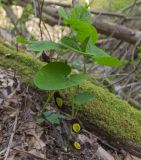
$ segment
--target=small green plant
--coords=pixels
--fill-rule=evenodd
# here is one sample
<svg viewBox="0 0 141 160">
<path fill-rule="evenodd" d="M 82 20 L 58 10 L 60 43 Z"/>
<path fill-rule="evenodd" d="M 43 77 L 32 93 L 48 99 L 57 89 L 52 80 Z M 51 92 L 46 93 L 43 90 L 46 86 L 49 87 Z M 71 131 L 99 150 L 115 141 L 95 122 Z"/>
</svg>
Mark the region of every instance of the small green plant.
<svg viewBox="0 0 141 160">
<path fill-rule="evenodd" d="M 108 54 L 103 50 L 99 48 L 95 45 L 98 39 L 98 34 L 95 27 L 91 24 L 92 20 L 92 18 L 90 12 L 84 7 L 80 5 L 76 5 L 69 13 L 64 10 L 64 8 L 60 8 L 59 10 L 59 14 L 62 18 L 65 24 L 70 27 L 70 34 L 66 36 L 61 37 L 60 42 L 56 43 L 52 41 L 35 41 L 28 45 L 28 49 L 33 51 L 37 51 L 48 50 L 48 51 L 55 50 L 60 52 L 58 53 L 67 53 L 63 51 L 66 51 L 70 50 L 72 51 L 83 56 L 85 57 L 83 58 L 89 58 L 93 60 L 97 63 L 102 65 L 111 66 L 118 66 L 122 65 L 122 62 L 115 57 L 111 56 Z"/>
<path fill-rule="evenodd" d="M 45 112 L 41 115 L 38 117 L 37 122 L 40 124 L 44 122 L 46 120 L 48 120 L 50 123 L 55 124 L 59 124 L 61 118 L 62 119 L 64 116 L 57 113 L 52 113 L 51 111 L 47 111 Z"/>
<path fill-rule="evenodd" d="M 82 81 L 86 80 L 87 78 L 86 74 L 71 74 L 71 67 L 68 65 L 62 62 L 52 62 L 46 65 L 35 75 L 34 82 L 37 87 L 43 90 L 48 90 L 49 95 L 50 95 L 52 96 L 55 90 L 56 91 L 62 89 L 64 89 L 75 86 L 79 85 Z M 41 114 L 45 111 L 44 106 L 43 109 L 41 112 Z M 74 111 L 74 107 L 71 108 L 73 108 L 72 110 Z M 74 116 L 74 114 L 71 115 Z"/>
<path fill-rule="evenodd" d="M 115 57 L 111 56 L 101 49 L 96 46 L 96 43 L 98 39 L 98 34 L 95 27 L 91 24 L 92 20 L 91 13 L 86 9 L 88 8 L 80 5 L 76 5 L 70 12 L 65 11 L 63 7 L 59 9 L 59 16 L 63 19 L 64 23 L 70 28 L 70 32 L 68 35 L 62 36 L 58 43 L 51 41 L 33 41 L 27 42 L 29 41 L 24 40 L 20 37 L 17 38 L 17 42 L 26 44 L 28 45 L 27 49 L 37 53 L 44 50 L 49 51 L 56 50 L 58 54 L 63 53 L 67 53 L 69 50 L 74 52 L 74 53 L 82 55 L 84 59 L 89 58 L 94 61 L 98 64 L 109 66 L 119 66 L 123 63 Z M 56 59 L 57 60 L 46 65 L 37 72 L 35 76 L 34 81 L 35 85 L 40 89 L 48 91 L 49 95 L 47 102 L 41 111 L 39 115 L 39 121 L 41 122 L 46 118 L 43 118 L 45 115 L 50 122 L 58 122 L 59 120 L 58 115 L 52 114 L 49 117 L 49 113 L 45 111 L 47 104 L 55 91 L 68 88 L 75 86 L 79 86 L 82 81 L 86 80 L 88 76 L 85 64 L 84 65 L 83 73 L 77 74 L 71 74 L 71 68 L 69 64 L 64 60 L 64 61 Z M 79 93 L 72 98 L 72 117 L 75 118 L 79 110 L 81 109 L 80 106 L 83 105 L 94 98 L 94 95 L 93 95 L 87 91 L 83 93 Z M 52 116 L 56 118 L 53 120 Z"/>
</svg>

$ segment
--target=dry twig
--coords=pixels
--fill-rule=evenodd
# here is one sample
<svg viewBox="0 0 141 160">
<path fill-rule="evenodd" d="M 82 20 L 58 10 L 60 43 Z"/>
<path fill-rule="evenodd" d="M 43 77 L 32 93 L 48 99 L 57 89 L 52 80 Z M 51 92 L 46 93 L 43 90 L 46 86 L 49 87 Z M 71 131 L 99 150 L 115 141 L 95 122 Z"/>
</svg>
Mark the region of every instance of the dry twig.
<svg viewBox="0 0 141 160">
<path fill-rule="evenodd" d="M 6 153 L 5 152 L 4 158 L 5 156 L 4 160 L 7 160 L 10 152 L 11 147 L 15 133 L 17 124 L 19 111 L 17 109 L 17 114 L 16 114 L 13 128 L 11 136 L 9 142 Z"/>
</svg>

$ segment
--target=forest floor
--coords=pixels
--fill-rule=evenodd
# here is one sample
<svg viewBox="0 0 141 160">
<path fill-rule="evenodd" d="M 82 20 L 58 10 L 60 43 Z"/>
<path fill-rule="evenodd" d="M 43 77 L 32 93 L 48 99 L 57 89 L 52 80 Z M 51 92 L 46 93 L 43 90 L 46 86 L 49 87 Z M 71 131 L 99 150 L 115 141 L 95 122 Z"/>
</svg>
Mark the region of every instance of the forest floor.
<svg viewBox="0 0 141 160">
<path fill-rule="evenodd" d="M 61 120 L 60 124 L 52 124 L 47 121 L 40 125 L 37 122 L 36 118 L 37 113 L 43 105 L 43 101 L 44 97 L 42 93 L 37 92 L 36 90 L 29 87 L 21 84 L 20 79 L 13 71 L 9 70 L 5 71 L 5 70 L 0 69 L 0 130 L 0 160 L 96 160 L 115 160 L 113 159 L 122 160 L 120 159 L 129 160 L 139 160 L 134 157 L 123 151 L 120 151 L 111 146 L 100 138 L 91 133 L 84 128 L 82 123 L 82 128 L 79 134 L 74 133 L 71 128 L 71 122 L 67 117 Z M 74 148 L 73 143 L 77 138 L 81 143 L 81 149 Z M 53 102 L 47 107 L 52 110 L 51 106 L 56 104 Z M 59 112 L 54 107 L 53 109 L 55 112 Z M 69 132 L 69 139 L 67 133 Z"/>
<path fill-rule="evenodd" d="M 118 149 L 108 143 L 104 138 L 94 134 L 87 130 L 85 128 L 80 120 L 78 120 L 82 128 L 79 134 L 72 131 L 72 124 L 71 120 L 65 113 L 63 119 L 61 119 L 60 124 L 52 124 L 47 121 L 41 124 L 37 124 L 37 115 L 40 110 L 44 104 L 45 96 L 43 92 L 40 92 L 26 85 L 22 85 L 20 77 L 12 70 L 4 70 L 0 68 L 0 160 L 115 160 L 141 160 L 138 158 L 133 156 L 126 152 L 122 148 Z M 107 3 L 103 3 L 108 0 L 96 1 L 98 9 L 103 9 L 105 8 L 111 11 L 114 11 L 123 8 L 123 6 L 128 5 L 129 0 L 120 0 Z M 32 20 L 28 22 L 29 26 L 28 26 L 35 35 L 34 36 L 38 39 L 40 36 L 40 29 L 38 24 L 40 20 L 36 18 Z M 52 111 L 56 113 L 61 112 L 57 107 L 53 100 L 47 108 Z M 6 27 L 8 23 L 7 20 L 5 12 L 1 15 L 2 22 L 0 23 L 2 27 Z M 56 38 L 58 38 L 60 34 L 58 33 L 59 28 L 51 27 L 47 26 L 53 32 L 55 32 Z M 77 139 L 81 144 L 81 149 L 76 149 L 73 144 Z M 105 5 L 101 8 L 100 6 L 103 4 Z M 44 36 L 46 37 L 47 32 Z M 2 15 L 4 16 L 2 19 Z"/>
</svg>

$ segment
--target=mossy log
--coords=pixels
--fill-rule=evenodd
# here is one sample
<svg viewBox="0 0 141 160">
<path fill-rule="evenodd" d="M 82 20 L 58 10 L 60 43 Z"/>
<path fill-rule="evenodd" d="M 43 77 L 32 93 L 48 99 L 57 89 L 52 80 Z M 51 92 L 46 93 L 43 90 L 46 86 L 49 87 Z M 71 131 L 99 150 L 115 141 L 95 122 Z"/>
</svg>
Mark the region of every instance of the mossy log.
<svg viewBox="0 0 141 160">
<path fill-rule="evenodd" d="M 107 90 L 94 84 L 89 81 L 85 81 L 80 86 L 80 90 L 85 91 L 87 90 L 95 94 L 95 99 L 87 104 L 88 105 L 83 106 L 78 116 L 83 121 L 85 126 L 98 135 L 104 137 L 113 145 L 121 149 L 123 149 L 141 158 L 141 112 L 133 107 L 125 101 L 118 98 Z M 34 86 L 32 79 L 35 72 L 41 68 L 45 64 L 29 54 L 24 52 L 18 51 L 6 44 L 0 41 L 0 67 L 8 68 L 9 67 L 17 71 L 17 73 L 21 75 L 23 81 L 33 86 Z M 76 90 L 75 88 L 64 90 L 60 92 L 60 93 L 65 100 L 70 104 L 70 97 L 74 94 Z"/>
</svg>

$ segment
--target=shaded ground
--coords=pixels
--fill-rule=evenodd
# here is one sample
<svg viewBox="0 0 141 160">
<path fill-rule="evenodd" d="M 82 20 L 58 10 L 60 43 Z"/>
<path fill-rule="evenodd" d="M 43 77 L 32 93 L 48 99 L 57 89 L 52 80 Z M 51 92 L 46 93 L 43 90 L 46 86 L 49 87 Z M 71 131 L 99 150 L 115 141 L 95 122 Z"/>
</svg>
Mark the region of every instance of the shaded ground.
<svg viewBox="0 0 141 160">
<path fill-rule="evenodd" d="M 136 160 L 130 155 L 122 151 L 118 151 L 107 143 L 102 141 L 102 140 L 91 133 L 85 130 L 82 124 L 82 129 L 79 134 L 74 133 L 71 128 L 71 121 L 68 116 L 64 114 L 64 118 L 58 125 L 52 124 L 47 121 L 40 125 L 37 122 L 36 118 L 37 113 L 43 104 L 43 100 L 44 98 L 43 93 L 36 92 L 36 91 L 26 86 L 21 85 L 20 78 L 16 75 L 10 70 L 5 71 L 0 69 L 0 133 L 0 160 L 63 160 L 109 160 L 120 159 L 131 160 Z M 53 101 L 48 108 L 48 110 L 52 110 L 55 112 L 59 112 Z M 77 141 L 81 142 L 81 149 L 77 150 L 73 145 L 73 141 Z M 50 107 L 54 105 L 54 108 Z"/>
<path fill-rule="evenodd" d="M 96 137 L 83 129 L 79 137 L 83 142 L 87 142 L 87 146 L 83 147 L 83 149 L 78 151 L 72 147 L 71 143 L 66 139 L 65 134 L 67 130 L 70 130 L 70 126 L 69 120 L 63 120 L 60 125 L 53 125 L 46 122 L 42 125 L 38 125 L 36 121 L 36 114 L 41 105 L 42 98 L 39 93 L 38 96 L 34 91 L 29 90 L 28 87 L 22 87 L 18 79 L 20 78 L 14 76 L 14 74 L 10 70 L 5 73 L 5 71 L 0 70 L 0 115 L 1 113 L 0 121 L 0 159 L 2 160 L 6 157 L 11 160 L 30 160 L 37 159 L 42 160 L 49 159 L 54 160 L 58 159 L 62 160 L 62 159 L 66 160 L 73 159 L 95 159 L 95 153 L 98 147 Z M 78 135 L 72 135 L 75 134 L 70 131 L 72 137 L 78 137 Z"/>
</svg>

